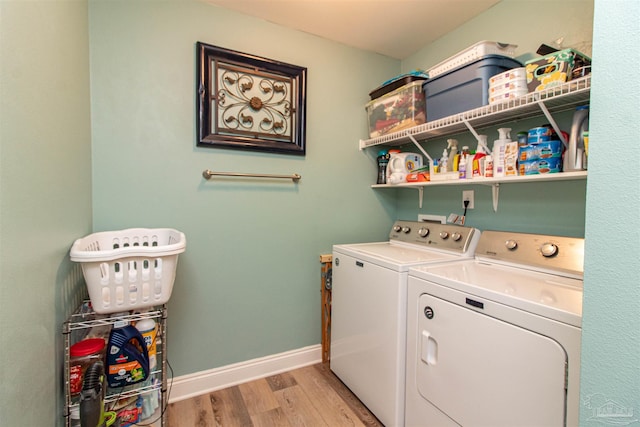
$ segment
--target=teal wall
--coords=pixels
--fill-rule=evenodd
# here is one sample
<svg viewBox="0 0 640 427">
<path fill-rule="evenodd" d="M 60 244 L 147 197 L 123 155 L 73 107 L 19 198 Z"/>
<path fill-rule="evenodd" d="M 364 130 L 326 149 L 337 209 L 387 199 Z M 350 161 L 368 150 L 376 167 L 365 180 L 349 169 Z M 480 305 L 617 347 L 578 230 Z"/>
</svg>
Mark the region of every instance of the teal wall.
<svg viewBox="0 0 640 427">
<path fill-rule="evenodd" d="M 640 130 L 640 84 L 633 68 L 610 66 L 623 57 L 632 64 L 640 60 L 640 3 L 635 0 L 600 0 L 596 2 L 593 52 L 595 57 L 591 109 L 590 151 L 592 159 L 587 188 L 587 198 L 584 299 L 583 314 L 583 340 L 581 394 L 582 401 L 581 424 L 587 426 L 603 425 L 607 420 L 594 417 L 598 408 L 609 400 L 623 409 L 633 411 L 633 426 L 640 425 L 640 189 L 640 169 L 612 166 L 611 153 L 637 153 Z"/>
<path fill-rule="evenodd" d="M 320 343 L 320 254 L 331 252 L 332 243 L 384 239 L 395 216 L 395 205 L 368 188 L 376 177 L 375 162 L 358 151 L 358 141 L 367 130 L 365 107 L 370 89 L 400 71 L 399 61 L 347 47 L 200 2 L 91 1 L 89 5 L 90 27 L 94 228 L 103 231 L 135 226 L 177 228 L 187 235 L 187 251 L 179 257 L 178 273 L 169 305 L 169 360 L 178 376 Z M 199 41 L 307 67 L 307 149 L 305 157 L 195 147 L 195 43 Z M 288 181 L 278 182 L 219 178 L 206 182 L 200 174 L 205 170 L 303 175 L 297 186 Z"/>
<path fill-rule="evenodd" d="M 132 226 L 171 226 L 187 232 L 188 251 L 180 257 L 176 284 L 169 308 L 170 358 L 177 376 L 319 342 L 319 254 L 329 252 L 333 243 L 383 239 L 393 218 L 434 210 L 443 213 L 459 208 L 459 197 L 443 189 L 427 190 L 424 209 L 417 209 L 416 191 L 373 191 L 368 186 L 376 179 L 373 153 L 357 151 L 357 140 L 367 134 L 363 107 L 369 90 L 404 68 L 427 67 L 480 39 L 501 39 L 519 44 L 525 52 L 564 35 L 567 46 L 590 41 L 589 2 L 552 2 L 554 10 L 567 6 L 562 27 L 543 20 L 524 33 L 514 15 L 529 20 L 532 2 L 507 0 L 403 62 L 363 52 L 197 2 L 39 1 L 0 1 L 0 349 L 0 425 L 62 425 L 62 341 L 59 326 L 84 292 L 79 273 L 66 256 L 73 240 L 90 232 Z M 639 121 L 638 84 L 632 67 L 610 67 L 621 58 L 637 64 L 640 14 L 636 0 L 595 0 L 594 32 L 594 86 L 592 92 L 591 166 L 586 191 L 583 184 L 502 186 L 498 214 L 491 213 L 487 187 L 475 188 L 477 208 L 469 217 L 479 225 L 579 234 L 582 222 L 587 226 L 582 381 L 582 425 L 598 425 L 591 417 L 598 403 L 609 399 L 640 414 L 638 294 L 640 188 L 637 168 L 611 167 L 611 152 L 635 153 Z M 195 147 L 194 57 L 197 40 L 309 67 L 308 150 L 305 158 Z M 205 169 L 302 174 L 300 185 L 224 180 L 204 182 L 199 174 Z M 530 202 L 540 196 L 563 208 L 551 215 Z"/>
<path fill-rule="evenodd" d="M 0 1 L 0 373 L 0 426 L 51 426 L 62 421 L 62 322 L 86 292 L 79 269 L 68 260 L 68 251 L 73 239 L 91 232 L 91 160 L 89 100 L 89 72 L 87 3 L 79 1 Z"/>
</svg>

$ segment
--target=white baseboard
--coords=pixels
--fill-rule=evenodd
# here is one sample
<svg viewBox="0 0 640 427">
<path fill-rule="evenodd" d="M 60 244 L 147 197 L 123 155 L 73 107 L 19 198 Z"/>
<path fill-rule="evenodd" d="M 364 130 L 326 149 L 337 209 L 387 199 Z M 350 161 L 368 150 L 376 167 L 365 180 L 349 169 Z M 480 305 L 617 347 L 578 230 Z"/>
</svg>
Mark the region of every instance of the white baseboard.
<svg viewBox="0 0 640 427">
<path fill-rule="evenodd" d="M 250 360 L 174 378 L 170 386 L 169 404 L 175 402 L 257 379 L 321 362 L 322 358 L 322 350 L 320 344 L 286 352 Z"/>
</svg>

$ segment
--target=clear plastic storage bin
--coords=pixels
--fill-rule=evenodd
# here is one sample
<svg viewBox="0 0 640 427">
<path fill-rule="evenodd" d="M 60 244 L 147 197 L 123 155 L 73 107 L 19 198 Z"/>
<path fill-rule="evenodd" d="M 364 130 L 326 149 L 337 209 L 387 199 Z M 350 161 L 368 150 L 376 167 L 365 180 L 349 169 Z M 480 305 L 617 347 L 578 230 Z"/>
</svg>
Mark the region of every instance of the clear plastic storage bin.
<svg viewBox="0 0 640 427">
<path fill-rule="evenodd" d="M 152 229 L 142 228 L 134 228 L 117 231 L 95 233 L 75 241 L 70 251 L 70 257 L 72 261 L 81 263 L 84 276 L 93 308 L 98 314 L 111 313 L 155 306 L 166 303 L 170 297 L 175 279 L 178 255 L 186 250 L 186 239 L 183 233 L 173 229 L 165 228 Z"/>
</svg>

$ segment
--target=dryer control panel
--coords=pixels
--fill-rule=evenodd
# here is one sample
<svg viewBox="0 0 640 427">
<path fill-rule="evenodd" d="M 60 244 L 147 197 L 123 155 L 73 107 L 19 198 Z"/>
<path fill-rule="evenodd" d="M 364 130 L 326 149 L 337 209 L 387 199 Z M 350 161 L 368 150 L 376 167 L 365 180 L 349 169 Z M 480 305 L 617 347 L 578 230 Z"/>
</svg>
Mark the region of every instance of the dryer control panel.
<svg viewBox="0 0 640 427">
<path fill-rule="evenodd" d="M 583 238 L 496 231 L 483 231 L 476 252 L 476 257 L 495 261 L 499 261 L 516 264 L 524 268 L 528 267 L 547 270 L 551 272 L 562 272 L 577 276 L 582 276 L 583 272 L 584 242 Z"/>
</svg>

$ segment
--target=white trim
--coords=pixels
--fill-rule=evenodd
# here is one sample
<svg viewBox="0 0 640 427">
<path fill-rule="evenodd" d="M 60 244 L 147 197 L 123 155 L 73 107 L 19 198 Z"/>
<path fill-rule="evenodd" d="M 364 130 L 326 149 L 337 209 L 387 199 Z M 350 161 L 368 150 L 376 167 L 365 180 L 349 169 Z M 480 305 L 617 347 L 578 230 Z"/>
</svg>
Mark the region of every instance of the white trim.
<svg viewBox="0 0 640 427">
<path fill-rule="evenodd" d="M 321 362 L 321 346 L 319 344 L 264 357 L 185 375 L 169 380 L 170 393 L 169 398 L 169 404 L 246 382 Z"/>
</svg>

